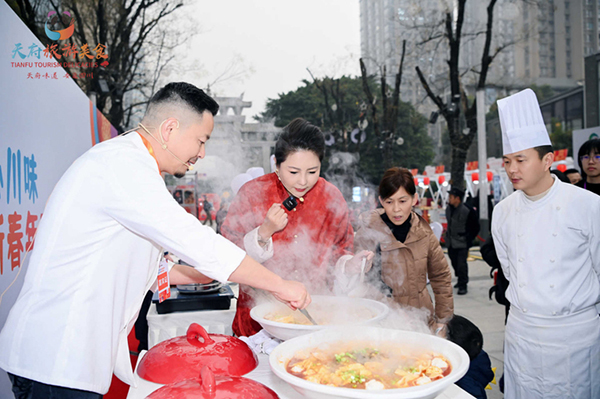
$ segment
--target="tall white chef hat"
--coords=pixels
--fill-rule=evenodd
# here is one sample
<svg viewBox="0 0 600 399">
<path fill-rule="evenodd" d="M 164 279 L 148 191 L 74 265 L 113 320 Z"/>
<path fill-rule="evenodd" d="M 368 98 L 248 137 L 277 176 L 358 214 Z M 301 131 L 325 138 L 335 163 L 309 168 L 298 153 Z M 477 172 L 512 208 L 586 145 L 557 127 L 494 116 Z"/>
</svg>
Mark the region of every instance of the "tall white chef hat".
<svg viewBox="0 0 600 399">
<path fill-rule="evenodd" d="M 550 140 L 535 93 L 530 89 L 526 89 L 522 91 L 503 99 L 497 101 L 501 128 L 502 132 L 503 150 L 503 155 L 512 154 L 527 149 L 551 144 Z"/>
<path fill-rule="evenodd" d="M 251 167 L 245 172 L 250 175 L 253 179 L 264 175 L 264 168 L 260 167 Z"/>
</svg>

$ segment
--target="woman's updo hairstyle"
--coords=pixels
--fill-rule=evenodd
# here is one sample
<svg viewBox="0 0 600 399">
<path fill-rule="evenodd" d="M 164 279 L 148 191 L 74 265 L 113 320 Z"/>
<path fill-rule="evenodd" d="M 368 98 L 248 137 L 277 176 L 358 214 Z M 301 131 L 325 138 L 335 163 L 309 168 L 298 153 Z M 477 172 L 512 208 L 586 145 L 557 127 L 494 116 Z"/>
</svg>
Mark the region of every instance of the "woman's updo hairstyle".
<svg viewBox="0 0 600 399">
<path fill-rule="evenodd" d="M 284 162 L 290 154 L 302 150 L 311 151 L 316 154 L 322 163 L 325 149 L 325 143 L 324 136 L 320 129 L 305 120 L 301 118 L 296 118 L 283 128 L 283 130 L 275 146 L 275 154 L 276 164 L 279 165 Z"/>
<path fill-rule="evenodd" d="M 405 168 L 396 167 L 392 167 L 385 172 L 379 186 L 379 195 L 383 201 L 395 194 L 401 187 L 405 189 L 406 192 L 412 196 L 416 193 L 416 188 L 414 182 L 413 176 L 409 170 Z"/>
</svg>

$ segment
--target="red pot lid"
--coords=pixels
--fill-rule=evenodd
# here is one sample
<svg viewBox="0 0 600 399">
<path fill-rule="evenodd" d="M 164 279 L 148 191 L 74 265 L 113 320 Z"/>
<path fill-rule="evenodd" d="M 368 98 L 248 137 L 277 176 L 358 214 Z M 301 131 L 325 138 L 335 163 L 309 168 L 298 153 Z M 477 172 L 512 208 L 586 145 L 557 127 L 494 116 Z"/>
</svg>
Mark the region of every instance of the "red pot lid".
<svg viewBox="0 0 600 399">
<path fill-rule="evenodd" d="M 243 377 L 235 376 L 215 376 L 206 365 L 201 369 L 200 378 L 190 379 L 174 383 L 163 387 L 149 395 L 146 399 L 278 399 L 279 397 L 274 391 L 260 383 Z"/>
<path fill-rule="evenodd" d="M 161 384 L 167 384 L 195 378 L 199 375 L 203 366 L 208 366 L 215 374 L 220 375 L 240 376 L 249 372 L 256 368 L 258 364 L 257 358 L 253 351 L 240 339 L 230 336 L 218 334 L 208 334 L 204 328 L 194 322 L 188 329 L 187 335 L 173 338 L 162 342 L 152 347 L 144 357 L 138 367 L 137 371 L 140 377 L 146 380 Z"/>
</svg>

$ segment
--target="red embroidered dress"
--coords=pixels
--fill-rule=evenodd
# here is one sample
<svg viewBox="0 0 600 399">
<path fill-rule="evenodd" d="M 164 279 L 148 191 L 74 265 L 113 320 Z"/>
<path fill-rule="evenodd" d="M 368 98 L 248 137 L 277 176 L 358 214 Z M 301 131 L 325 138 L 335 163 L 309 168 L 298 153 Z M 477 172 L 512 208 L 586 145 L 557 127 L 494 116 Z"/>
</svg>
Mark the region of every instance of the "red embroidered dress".
<svg viewBox="0 0 600 399">
<path fill-rule="evenodd" d="M 283 278 L 297 280 L 305 284 L 311 294 L 326 293 L 331 291 L 335 264 L 342 255 L 353 253 L 353 230 L 350 223 L 347 205 L 339 189 L 320 177 L 314 187 L 306 194 L 293 211 L 288 211 L 288 223 L 286 227 L 273 235 L 273 257 L 262 264 Z M 274 172 L 249 181 L 241 188 L 231 205 L 221 231 L 222 235 L 244 249 L 244 236 L 262 224 L 269 208 L 275 203 L 282 203 L 289 195 Z M 249 312 L 252 306 L 251 287 L 241 286 L 237 306 L 237 310 L 232 327 L 235 334 L 239 336 L 250 336 L 261 330 L 261 326 L 250 318 Z"/>
</svg>

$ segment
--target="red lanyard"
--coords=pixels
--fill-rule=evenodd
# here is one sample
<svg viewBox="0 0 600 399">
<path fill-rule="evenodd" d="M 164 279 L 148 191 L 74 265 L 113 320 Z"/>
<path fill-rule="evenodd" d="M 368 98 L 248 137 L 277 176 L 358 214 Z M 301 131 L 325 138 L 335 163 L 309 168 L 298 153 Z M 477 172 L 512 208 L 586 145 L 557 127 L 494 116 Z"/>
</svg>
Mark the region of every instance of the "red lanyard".
<svg viewBox="0 0 600 399">
<path fill-rule="evenodd" d="M 146 147 L 150 154 L 155 160 L 157 164 L 157 166 L 159 170 L 159 175 L 160 173 L 160 167 L 158 163 L 158 161 L 155 155 L 152 147 L 148 140 L 144 137 L 141 133 L 137 132 L 142 140 L 145 146 Z"/>
</svg>

